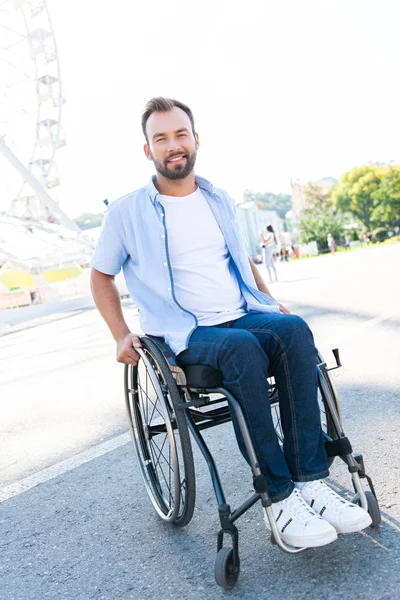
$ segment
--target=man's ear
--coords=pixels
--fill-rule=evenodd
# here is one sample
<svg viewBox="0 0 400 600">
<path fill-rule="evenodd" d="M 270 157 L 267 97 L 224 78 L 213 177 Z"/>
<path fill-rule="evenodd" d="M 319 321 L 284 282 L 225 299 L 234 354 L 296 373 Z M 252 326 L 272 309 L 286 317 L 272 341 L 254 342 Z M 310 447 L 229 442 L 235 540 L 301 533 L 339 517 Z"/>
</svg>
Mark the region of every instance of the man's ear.
<svg viewBox="0 0 400 600">
<path fill-rule="evenodd" d="M 200 148 L 198 147 L 200 146 L 198 133 L 196 133 L 194 134 L 196 145 L 196 149 Z"/>
<path fill-rule="evenodd" d="M 146 156 L 149 160 L 153 160 L 152 159 L 148 144 L 145 144 L 143 148 L 144 152 Z"/>
</svg>

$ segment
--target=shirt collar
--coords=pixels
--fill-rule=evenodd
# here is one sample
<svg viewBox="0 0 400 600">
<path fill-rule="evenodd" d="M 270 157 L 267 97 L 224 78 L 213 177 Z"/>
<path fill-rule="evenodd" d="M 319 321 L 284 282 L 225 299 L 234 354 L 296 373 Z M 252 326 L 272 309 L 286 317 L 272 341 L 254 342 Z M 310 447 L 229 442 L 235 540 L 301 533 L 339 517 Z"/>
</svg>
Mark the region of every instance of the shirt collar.
<svg viewBox="0 0 400 600">
<path fill-rule="evenodd" d="M 156 176 L 157 175 L 153 175 L 150 179 L 147 188 L 148 193 L 153 204 L 154 204 L 156 198 L 159 193 L 155 186 Z M 211 193 L 213 192 L 213 185 L 207 180 L 199 176 L 195 175 L 195 181 L 199 187 L 199 188 Z"/>
</svg>

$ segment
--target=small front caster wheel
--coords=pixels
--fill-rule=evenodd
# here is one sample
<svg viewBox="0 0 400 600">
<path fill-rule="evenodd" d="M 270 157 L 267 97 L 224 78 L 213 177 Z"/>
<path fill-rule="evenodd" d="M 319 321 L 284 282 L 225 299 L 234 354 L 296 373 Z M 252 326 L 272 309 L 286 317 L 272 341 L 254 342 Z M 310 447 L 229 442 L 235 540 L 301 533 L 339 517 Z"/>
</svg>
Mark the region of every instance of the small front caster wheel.
<svg viewBox="0 0 400 600">
<path fill-rule="evenodd" d="M 233 556 L 233 549 L 228 547 L 223 547 L 218 551 L 215 563 L 215 577 L 217 584 L 226 590 L 230 590 L 234 588 L 238 580 L 240 569 L 240 562 L 238 557 L 236 566 L 234 565 Z"/>
<path fill-rule="evenodd" d="M 378 502 L 374 494 L 370 490 L 366 490 L 365 495 L 367 500 L 368 508 L 368 512 L 371 517 L 372 521 L 370 527 L 374 528 L 378 527 L 381 523 L 381 514 Z M 354 503 L 361 505 L 359 497 L 357 493 L 354 499 Z"/>
</svg>

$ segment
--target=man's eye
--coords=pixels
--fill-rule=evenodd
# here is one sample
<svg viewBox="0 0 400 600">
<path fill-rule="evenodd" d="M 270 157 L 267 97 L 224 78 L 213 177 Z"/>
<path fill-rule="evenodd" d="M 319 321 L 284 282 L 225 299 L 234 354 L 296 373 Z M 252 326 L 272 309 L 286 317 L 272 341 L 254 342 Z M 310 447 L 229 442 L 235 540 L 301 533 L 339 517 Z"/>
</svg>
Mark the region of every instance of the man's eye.
<svg viewBox="0 0 400 600">
<path fill-rule="evenodd" d="M 157 138 L 156 141 L 156 143 L 161 142 L 165 140 L 165 138 Z"/>
<path fill-rule="evenodd" d="M 188 135 L 184 133 L 182 133 L 177 136 L 179 137 L 185 137 Z"/>
</svg>

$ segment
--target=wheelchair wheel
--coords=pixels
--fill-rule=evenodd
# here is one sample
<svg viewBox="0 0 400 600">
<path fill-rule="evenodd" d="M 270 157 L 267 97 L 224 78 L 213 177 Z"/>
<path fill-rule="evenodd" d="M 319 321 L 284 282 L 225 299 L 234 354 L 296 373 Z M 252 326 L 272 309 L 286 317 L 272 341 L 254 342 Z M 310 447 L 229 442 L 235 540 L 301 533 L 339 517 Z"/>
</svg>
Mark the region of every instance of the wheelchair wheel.
<svg viewBox="0 0 400 600">
<path fill-rule="evenodd" d="M 162 354 L 151 340 L 142 337 L 142 356 L 137 367 L 126 365 L 125 370 L 125 399 L 129 425 L 134 447 L 147 491 L 154 508 L 163 520 L 179 526 L 185 526 L 192 519 L 195 502 L 195 474 L 191 444 L 184 411 L 176 408 L 182 401 L 177 385 Z"/>
<path fill-rule="evenodd" d="M 368 508 L 368 512 L 371 517 L 372 521 L 370 528 L 377 528 L 381 523 L 381 513 L 378 501 L 375 495 L 370 490 L 366 490 L 365 495 L 367 500 Z M 361 506 L 361 502 L 358 494 L 357 493 L 352 502 Z"/>
<path fill-rule="evenodd" d="M 215 577 L 217 584 L 226 590 L 230 590 L 234 588 L 238 580 L 240 569 L 240 562 L 235 569 L 233 561 L 233 549 L 229 547 L 223 547 L 218 551 L 215 563 Z"/>
<path fill-rule="evenodd" d="M 333 440 L 337 440 L 339 436 L 336 430 L 329 408 L 327 396 L 329 394 L 341 422 L 341 411 L 334 385 L 330 375 L 320 367 L 318 367 L 318 402 L 320 410 L 321 423 L 321 427 L 324 433 Z M 280 415 L 279 406 L 279 399 L 277 387 L 273 379 L 270 379 L 270 399 L 271 411 L 276 433 L 281 444 L 283 444 L 284 437 Z M 329 457 L 329 467 L 333 462 L 335 457 Z M 318 354 L 318 363 L 324 362 Z"/>
</svg>

